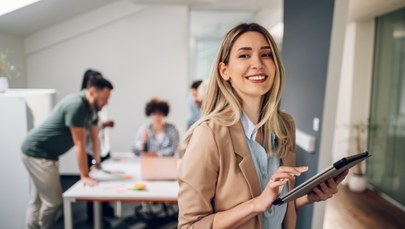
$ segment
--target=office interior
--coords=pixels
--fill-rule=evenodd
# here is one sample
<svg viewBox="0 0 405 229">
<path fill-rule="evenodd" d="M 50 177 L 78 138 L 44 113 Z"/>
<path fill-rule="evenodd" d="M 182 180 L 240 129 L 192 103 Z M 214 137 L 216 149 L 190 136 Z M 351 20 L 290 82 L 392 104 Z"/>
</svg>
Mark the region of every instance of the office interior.
<svg viewBox="0 0 405 229">
<path fill-rule="evenodd" d="M 367 189 L 359 194 L 372 193 L 396 210 L 397 224 L 385 228 L 405 228 L 405 160 L 403 151 L 405 128 L 405 0 L 382 1 L 376 0 L 306 0 L 302 1 L 284 0 L 174 0 L 83 0 L 74 2 L 67 0 L 43 0 L 4 15 L 0 15 L 0 52 L 7 52 L 9 60 L 18 69 L 7 77 L 9 90 L 42 89 L 44 94 L 51 94 L 38 109 L 38 115 L 46 116 L 46 110 L 66 95 L 78 91 L 84 71 L 88 68 L 97 69 L 115 85 L 108 107 L 108 116 L 116 121 L 116 127 L 109 132 L 111 148 L 115 153 L 130 152 L 136 129 L 148 120 L 143 111 L 144 105 L 151 97 L 159 96 L 170 102 L 171 110 L 168 120 L 176 125 L 182 136 L 186 131 L 188 87 L 193 80 L 208 78 L 211 68 L 211 64 L 222 37 L 231 27 L 241 22 L 257 22 L 265 26 L 275 38 L 284 61 L 287 78 L 282 108 L 293 115 L 304 142 L 297 145 L 298 164 L 309 165 L 310 171 L 299 179 L 300 183 L 340 158 L 367 149 L 372 156 L 361 168 L 365 175 Z M 3 121 L 0 128 L 0 151 L 4 156 L 0 163 L 1 181 L 7 188 L 1 192 L 0 224 L 9 228 L 22 228 L 25 209 L 28 198 L 28 184 L 24 182 L 28 177 L 19 157 L 19 143 L 25 135 L 15 132 L 16 125 L 26 129 L 39 124 L 37 120 L 26 120 L 26 114 L 7 114 L 6 109 L 1 109 L 0 117 L 12 117 L 16 124 Z M 297 228 L 346 228 L 332 220 L 340 211 L 329 211 L 329 200 L 306 207 L 299 214 Z M 74 176 L 78 174 L 73 152 L 68 152 L 61 159 L 61 176 Z M 351 176 L 343 183 L 347 195 L 360 195 L 348 188 Z M 354 217 L 354 221 L 367 221 L 368 219 Z M 0 94 L 0 98 L 8 96 L 7 91 Z M 351 214 L 340 216 L 344 220 Z M 360 224 L 351 228 L 364 228 Z M 362 147 L 356 147 L 359 139 Z"/>
</svg>

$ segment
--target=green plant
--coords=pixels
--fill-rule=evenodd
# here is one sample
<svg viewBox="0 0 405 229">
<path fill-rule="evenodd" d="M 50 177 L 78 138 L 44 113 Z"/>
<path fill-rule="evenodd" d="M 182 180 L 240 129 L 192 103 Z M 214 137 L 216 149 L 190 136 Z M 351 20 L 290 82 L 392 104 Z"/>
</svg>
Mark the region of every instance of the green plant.
<svg viewBox="0 0 405 229">
<path fill-rule="evenodd" d="M 20 71 L 18 71 L 18 67 L 10 61 L 10 55 L 13 53 L 9 50 L 7 49 L 3 51 L 0 51 L 0 76 L 9 77 L 20 76 Z"/>
<path fill-rule="evenodd" d="M 367 121 L 360 121 L 358 122 L 352 123 L 350 126 L 350 134 L 349 143 L 350 141 L 349 155 L 353 155 L 358 153 L 363 152 L 368 150 L 368 138 L 370 134 L 377 135 L 381 129 L 378 123 L 371 123 Z M 363 160 L 363 162 L 354 166 L 352 173 L 356 175 L 360 175 L 360 176 L 365 174 L 364 170 L 365 166 L 363 164 L 367 162 Z"/>
</svg>

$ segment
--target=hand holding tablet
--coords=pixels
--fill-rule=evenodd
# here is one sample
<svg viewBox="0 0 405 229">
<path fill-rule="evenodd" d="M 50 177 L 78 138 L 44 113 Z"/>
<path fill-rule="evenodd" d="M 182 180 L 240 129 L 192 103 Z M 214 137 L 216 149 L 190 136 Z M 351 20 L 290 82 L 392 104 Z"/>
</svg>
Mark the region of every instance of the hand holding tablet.
<svg viewBox="0 0 405 229">
<path fill-rule="evenodd" d="M 300 185 L 296 187 L 287 193 L 283 195 L 276 199 L 273 203 L 275 205 L 280 205 L 296 199 L 309 193 L 317 186 L 331 178 L 339 179 L 339 175 L 343 173 L 344 171 L 349 169 L 355 165 L 366 159 L 371 156 L 368 152 L 364 152 L 351 156 L 342 158 L 334 163 L 329 167 L 317 174 L 312 177 Z"/>
</svg>

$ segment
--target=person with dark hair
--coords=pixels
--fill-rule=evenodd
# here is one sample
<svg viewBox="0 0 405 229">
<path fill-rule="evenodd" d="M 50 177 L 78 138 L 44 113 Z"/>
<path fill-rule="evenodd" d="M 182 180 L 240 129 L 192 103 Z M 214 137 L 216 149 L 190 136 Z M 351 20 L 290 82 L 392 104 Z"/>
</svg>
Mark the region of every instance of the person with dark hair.
<svg viewBox="0 0 405 229">
<path fill-rule="evenodd" d="M 137 133 L 133 147 L 133 152 L 138 156 L 174 156 L 176 152 L 177 148 L 179 144 L 179 134 L 177 128 L 173 124 L 167 123 L 165 119 L 169 113 L 169 104 L 165 101 L 158 98 L 154 98 L 146 104 L 145 111 L 146 116 L 150 117 L 151 122 L 144 125 L 139 128 Z"/>
<path fill-rule="evenodd" d="M 133 146 L 133 151 L 136 156 L 146 157 L 156 157 L 160 156 L 167 157 L 171 157 L 176 156 L 178 145 L 179 147 L 179 133 L 177 129 L 173 124 L 167 123 L 165 118 L 168 116 L 170 108 L 167 102 L 158 98 L 153 98 L 145 105 L 145 112 L 146 116 L 150 117 L 151 122 L 143 125 L 138 129 Z M 156 217 L 170 217 L 177 216 L 178 209 L 176 204 L 145 203 L 143 203 L 135 208 L 135 217 L 150 220 Z"/>
<path fill-rule="evenodd" d="M 100 151 L 101 161 L 107 159 L 109 155 L 110 149 L 107 133 L 105 129 L 105 128 L 110 127 L 114 127 L 114 121 L 112 120 L 106 120 L 106 115 L 105 106 L 103 109 L 96 113 L 98 121 L 99 132 L 100 146 Z M 81 91 L 86 89 L 88 85 L 90 80 L 93 80 L 97 78 L 103 78 L 102 74 L 100 72 L 90 69 L 89 69 L 85 71 L 81 87 Z M 95 161 L 92 157 L 93 153 L 92 152 L 92 147 L 89 140 L 88 142 L 87 140 L 87 145 L 88 161 L 89 167 L 95 163 Z M 87 135 L 88 139 L 89 139 L 90 135 L 89 134 Z"/>
<path fill-rule="evenodd" d="M 198 90 L 198 89 L 202 82 L 202 80 L 196 80 L 194 81 L 193 81 L 190 88 L 191 92 L 191 94 L 188 102 L 189 106 L 189 117 L 187 121 L 187 128 L 191 127 L 200 117 L 200 112 L 202 101 L 199 95 Z"/>
<path fill-rule="evenodd" d="M 30 176 L 30 198 L 26 218 L 26 228 L 54 228 L 54 224 L 55 216 L 62 204 L 62 191 L 59 173 L 59 156 L 65 153 L 73 146 L 76 152 L 78 165 L 80 173 L 80 178 L 84 185 L 92 186 L 97 185 L 98 181 L 89 176 L 89 170 L 87 165 L 86 148 L 86 129 L 89 129 L 93 148 L 93 156 L 96 161 L 95 165 L 100 166 L 100 152 L 96 112 L 100 111 L 108 102 L 113 86 L 107 79 L 97 77 L 90 79 L 85 90 L 69 95 L 62 99 L 54 108 L 46 120 L 39 126 L 31 130 L 24 140 L 21 147 L 22 153 L 22 160 Z"/>
<path fill-rule="evenodd" d="M 87 87 L 87 83 L 88 85 L 89 80 L 95 77 L 102 77 L 102 74 L 98 71 L 91 69 L 87 69 L 84 74 L 80 90 L 86 89 Z"/>
<path fill-rule="evenodd" d="M 97 116 L 98 121 L 97 125 L 99 130 L 97 131 L 99 132 L 98 136 L 100 144 L 100 162 L 101 162 L 109 158 L 110 148 L 108 133 L 107 128 L 111 128 L 114 127 L 114 120 L 107 120 L 107 115 L 106 106 L 100 111 L 95 113 Z M 90 80 L 93 80 L 97 78 L 102 78 L 103 76 L 100 72 L 92 69 L 87 69 L 84 74 L 80 90 L 86 89 L 88 85 Z M 87 161 L 89 170 L 97 161 L 93 156 L 94 155 L 90 138 L 90 130 L 86 130 L 86 139 L 87 147 L 86 145 L 87 157 Z M 114 216 L 114 210 L 108 202 L 102 202 L 102 208 L 103 216 L 108 217 Z M 87 206 L 87 218 L 88 222 L 93 222 L 93 203 L 88 201 Z"/>
</svg>

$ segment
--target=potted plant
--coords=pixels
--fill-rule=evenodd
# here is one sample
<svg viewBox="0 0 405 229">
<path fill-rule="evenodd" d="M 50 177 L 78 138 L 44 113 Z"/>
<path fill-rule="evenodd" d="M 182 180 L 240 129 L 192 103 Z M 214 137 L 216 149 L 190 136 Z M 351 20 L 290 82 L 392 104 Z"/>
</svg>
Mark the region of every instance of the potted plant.
<svg viewBox="0 0 405 229">
<path fill-rule="evenodd" d="M 10 51 L 6 49 L 5 51 L 0 51 L 0 93 L 4 93 L 8 88 L 9 86 L 8 77 L 10 77 L 15 74 L 18 75 L 17 67 L 14 64 L 13 65 L 9 59 L 9 57 Z"/>
<path fill-rule="evenodd" d="M 351 131 L 350 135 L 352 136 L 350 139 L 352 144 L 349 150 L 349 155 L 351 155 L 366 151 L 367 149 L 367 143 L 368 123 L 364 121 L 362 121 L 352 124 L 350 129 Z M 367 179 L 365 172 L 365 161 L 364 161 L 354 166 L 350 171 L 351 172 L 348 178 L 348 186 L 350 190 L 357 192 L 361 192 L 366 190 L 368 184 Z"/>
</svg>

